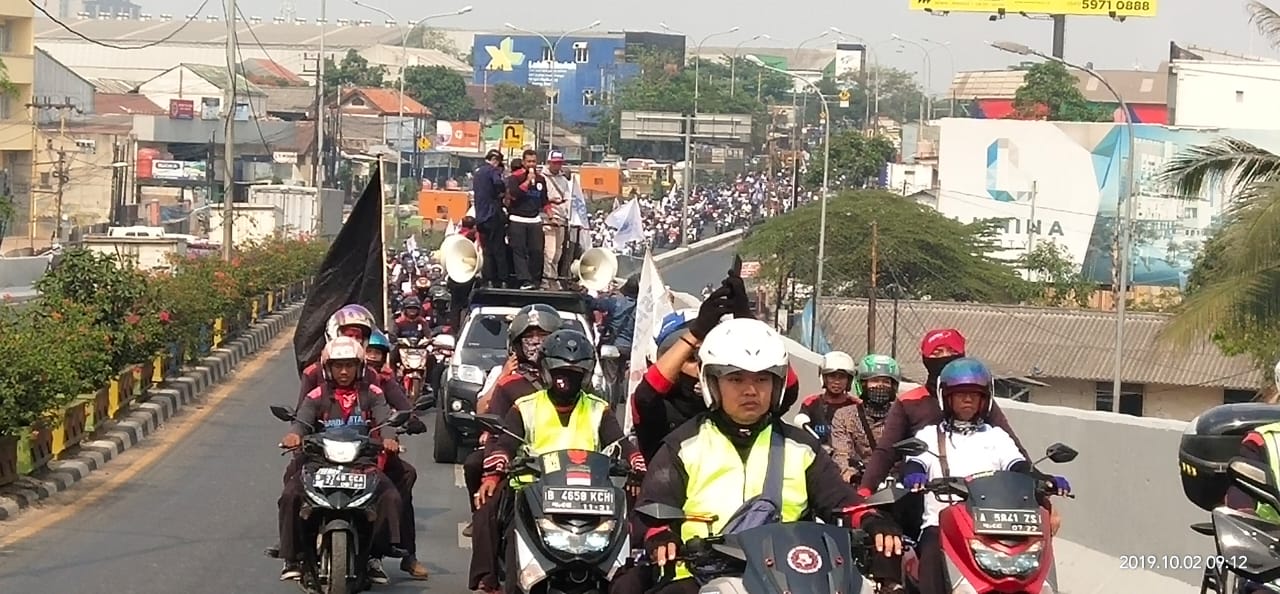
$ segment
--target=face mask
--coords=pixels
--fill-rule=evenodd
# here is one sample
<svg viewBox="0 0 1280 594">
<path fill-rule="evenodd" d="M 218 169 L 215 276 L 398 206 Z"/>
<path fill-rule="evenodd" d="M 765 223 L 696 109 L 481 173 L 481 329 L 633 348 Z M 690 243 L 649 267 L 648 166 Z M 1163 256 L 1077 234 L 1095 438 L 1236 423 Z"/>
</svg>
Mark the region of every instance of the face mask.
<svg viewBox="0 0 1280 594">
<path fill-rule="evenodd" d="M 962 357 L 962 355 L 954 355 L 954 356 L 931 358 L 924 358 L 922 362 L 928 372 L 931 385 L 933 379 L 936 379 L 940 374 L 943 368 L 948 364 Z"/>
<path fill-rule="evenodd" d="M 585 373 L 573 370 L 554 370 L 549 373 L 550 381 L 546 389 L 549 396 L 553 403 L 560 406 L 572 405 L 578 398 L 585 380 Z"/>
<path fill-rule="evenodd" d="M 532 361 L 537 360 L 539 350 L 543 340 L 541 336 L 529 336 L 520 338 L 520 353 L 525 360 Z"/>
<path fill-rule="evenodd" d="M 864 388 L 863 393 L 863 399 L 870 407 L 883 410 L 888 408 L 892 403 L 896 397 L 896 389 L 891 386 L 879 386 Z"/>
</svg>

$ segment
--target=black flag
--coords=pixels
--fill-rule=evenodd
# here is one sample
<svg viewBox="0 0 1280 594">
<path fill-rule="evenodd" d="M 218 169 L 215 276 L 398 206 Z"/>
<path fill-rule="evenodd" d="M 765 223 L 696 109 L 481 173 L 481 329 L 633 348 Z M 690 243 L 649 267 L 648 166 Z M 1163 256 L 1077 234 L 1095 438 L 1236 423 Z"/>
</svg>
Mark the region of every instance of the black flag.
<svg viewBox="0 0 1280 594">
<path fill-rule="evenodd" d="M 325 342 L 325 328 L 328 318 L 344 305 L 356 303 L 367 307 L 374 315 L 382 328 L 387 287 L 384 281 L 385 260 L 383 242 L 381 174 L 380 168 L 375 170 L 327 253 L 308 295 L 294 335 L 294 350 L 299 371 L 317 360 Z"/>
</svg>

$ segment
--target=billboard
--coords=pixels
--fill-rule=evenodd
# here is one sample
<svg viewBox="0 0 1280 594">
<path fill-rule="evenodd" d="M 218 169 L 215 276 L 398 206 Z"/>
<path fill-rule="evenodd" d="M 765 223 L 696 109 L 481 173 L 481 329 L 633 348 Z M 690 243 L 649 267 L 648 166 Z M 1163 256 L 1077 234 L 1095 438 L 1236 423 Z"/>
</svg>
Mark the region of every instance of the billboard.
<svg viewBox="0 0 1280 594">
<path fill-rule="evenodd" d="M 467 153 L 472 154 L 481 152 L 481 124 L 477 121 L 465 121 L 453 122 L 438 120 L 436 123 L 435 150 L 457 153 Z"/>
<path fill-rule="evenodd" d="M 1026 252 L 1031 231 L 1037 241 L 1048 240 L 1064 246 L 1089 279 L 1108 284 L 1112 279 L 1112 238 L 1128 140 L 1124 124 L 1003 120 L 947 119 L 940 122 L 938 211 L 965 222 L 982 219 L 1005 219 L 1000 239 L 1004 257 L 1015 258 Z M 1182 286 L 1203 243 L 1212 232 L 1226 201 L 1219 188 L 1195 198 L 1176 195 L 1156 178 L 1170 160 L 1187 149 L 1227 137 L 1240 139 L 1274 152 L 1280 152 L 1280 131 L 1229 129 L 1191 129 L 1142 124 L 1134 126 L 1135 162 L 1135 220 L 1131 258 L 1134 284 L 1156 286 Z"/>
<path fill-rule="evenodd" d="M 1079 16 L 1134 17 L 1156 17 L 1158 0 L 909 0 L 909 10 L 941 12 L 967 12 L 996 13 L 1002 10 L 1006 13 L 1013 14 L 1022 13 Z"/>
<path fill-rule="evenodd" d="M 863 44 L 842 42 L 836 44 L 835 52 L 834 75 L 836 79 L 860 82 L 863 77 L 865 69 L 865 57 L 866 49 Z"/>
<path fill-rule="evenodd" d="M 151 179 L 181 181 L 206 181 L 206 162 L 200 161 L 153 160 L 152 165 Z"/>
</svg>

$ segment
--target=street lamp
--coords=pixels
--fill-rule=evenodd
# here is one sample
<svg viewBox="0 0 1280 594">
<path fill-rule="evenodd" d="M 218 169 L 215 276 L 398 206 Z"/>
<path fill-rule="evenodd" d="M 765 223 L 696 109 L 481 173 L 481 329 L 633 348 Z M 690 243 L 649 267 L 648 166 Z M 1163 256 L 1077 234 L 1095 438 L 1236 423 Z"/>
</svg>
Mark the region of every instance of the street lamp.
<svg viewBox="0 0 1280 594">
<path fill-rule="evenodd" d="M 1117 208 L 1118 245 L 1116 251 L 1116 320 L 1112 396 L 1112 412 L 1119 412 L 1121 394 L 1125 333 L 1126 303 L 1128 290 L 1131 229 L 1133 214 L 1132 185 L 1135 178 L 1134 169 L 1135 141 L 1132 115 L 1126 102 L 1107 80 L 1092 68 L 1078 65 L 1057 57 L 1044 54 L 1025 45 L 1009 42 L 990 42 L 991 46 L 999 50 L 1019 55 L 1034 56 L 1059 63 L 1067 67 L 1081 71 L 1095 79 L 1113 96 L 1123 113 L 1127 143 L 1127 162 L 1124 171 L 1125 176 L 1119 188 Z"/>
<path fill-rule="evenodd" d="M 923 45 L 913 40 L 905 38 L 895 33 L 890 36 L 894 40 L 914 46 L 922 52 L 924 73 L 922 73 L 924 80 L 924 103 L 922 106 L 922 117 L 928 120 L 932 120 L 932 101 L 929 94 L 932 83 L 931 61 L 928 49 Z"/>
<path fill-rule="evenodd" d="M 552 95 L 549 99 L 548 110 L 548 156 L 553 149 L 554 129 L 554 117 L 555 107 L 558 102 L 558 81 L 555 74 L 556 52 L 559 43 L 570 35 L 587 30 L 593 29 L 601 24 L 601 20 L 596 20 L 588 25 L 567 31 L 560 35 L 554 43 L 542 33 L 519 27 L 511 23 L 504 23 L 504 27 L 511 30 L 537 36 L 542 39 L 550 51 L 550 57 L 552 64 Z"/>
<path fill-rule="evenodd" d="M 466 14 L 472 11 L 473 7 L 469 5 L 450 12 L 430 15 L 425 16 L 413 22 L 403 30 L 401 48 L 401 59 L 398 88 L 399 97 L 398 102 L 397 143 L 403 140 L 404 107 L 405 87 L 405 71 L 408 65 L 407 38 L 410 32 L 422 24 L 430 20 Z M 402 158 L 400 154 L 401 148 L 397 147 L 397 164 L 394 190 L 395 214 L 398 221 L 401 198 L 401 173 Z M 366 4 L 358 0 L 351 0 L 352 4 L 364 8 L 380 13 L 396 23 L 402 22 L 389 12 L 381 8 Z M 393 229 L 393 241 L 398 241 L 399 226 L 398 222 Z"/>
<path fill-rule="evenodd" d="M 949 41 L 939 41 L 924 37 L 922 37 L 921 41 L 935 46 L 946 51 L 948 58 L 948 63 L 951 74 L 952 82 L 954 82 L 956 73 L 954 55 Z M 948 88 L 949 104 L 948 117 L 954 117 L 955 107 L 956 101 L 949 82 Z"/>
<path fill-rule="evenodd" d="M 741 49 L 744 44 L 762 39 L 772 39 L 770 35 L 766 34 L 757 34 L 749 39 L 738 43 L 735 47 L 731 60 L 731 84 L 730 95 L 734 96 L 736 88 L 736 63 Z"/>
<path fill-rule="evenodd" d="M 830 166 L 830 133 L 832 121 L 829 114 L 829 108 L 820 88 L 812 82 L 798 75 L 768 65 L 755 55 L 749 55 L 744 58 L 759 67 L 787 75 L 802 82 L 819 97 L 826 125 L 824 127 L 824 165 L 821 197 L 820 202 L 820 218 L 819 241 L 817 253 L 816 278 L 813 291 L 814 307 L 814 318 L 810 328 L 809 345 L 810 350 L 816 347 L 816 334 L 819 318 L 821 290 L 824 274 L 825 245 Z"/>
</svg>

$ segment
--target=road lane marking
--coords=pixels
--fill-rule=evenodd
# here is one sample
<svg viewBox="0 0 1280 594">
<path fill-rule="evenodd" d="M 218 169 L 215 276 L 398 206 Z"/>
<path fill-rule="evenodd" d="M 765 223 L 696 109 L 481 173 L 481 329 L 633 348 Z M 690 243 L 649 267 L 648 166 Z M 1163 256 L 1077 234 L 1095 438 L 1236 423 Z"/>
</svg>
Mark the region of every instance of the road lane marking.
<svg viewBox="0 0 1280 594">
<path fill-rule="evenodd" d="M 463 532 L 468 522 L 459 522 L 457 526 L 458 548 L 461 549 L 468 550 L 472 549 L 472 543 L 471 538 L 464 536 Z"/>
<path fill-rule="evenodd" d="M 18 527 L 12 532 L 0 537 L 0 552 L 21 541 L 35 535 L 88 509 L 170 453 L 176 445 L 182 443 L 197 428 L 205 425 L 204 421 L 219 408 L 220 404 L 233 394 L 237 394 L 249 378 L 260 372 L 269 360 L 292 346 L 292 326 L 289 326 L 244 364 L 235 370 L 232 378 L 181 409 L 180 414 L 171 418 L 139 445 L 145 443 L 147 447 L 138 458 L 118 468 L 110 464 L 106 465 L 105 479 L 67 504 L 42 508 L 42 513 L 31 514 L 30 521 Z M 14 522 L 21 523 L 27 518 L 21 517 Z M 128 451 L 138 450 L 137 446 Z"/>
<path fill-rule="evenodd" d="M 455 487 L 458 488 L 465 489 L 466 485 L 464 469 L 462 465 L 454 465 L 454 469 Z"/>
</svg>

